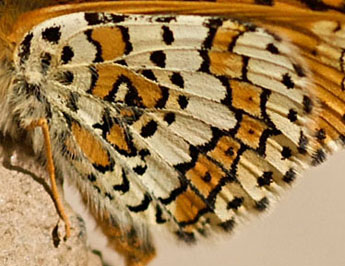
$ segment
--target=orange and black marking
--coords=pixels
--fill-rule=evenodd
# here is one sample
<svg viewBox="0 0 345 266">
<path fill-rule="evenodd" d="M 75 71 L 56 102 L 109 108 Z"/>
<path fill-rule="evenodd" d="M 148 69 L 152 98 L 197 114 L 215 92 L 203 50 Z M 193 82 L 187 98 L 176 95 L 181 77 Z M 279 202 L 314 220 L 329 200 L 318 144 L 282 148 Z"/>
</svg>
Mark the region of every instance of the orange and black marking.
<svg viewBox="0 0 345 266">
<path fill-rule="evenodd" d="M 90 133 L 90 131 L 84 128 L 77 123 L 72 121 L 71 127 L 71 131 L 76 142 L 83 153 L 97 170 L 103 172 L 108 171 L 112 171 L 115 163 L 113 159 L 110 156 L 108 151 L 104 147 L 98 139 Z"/>
<path fill-rule="evenodd" d="M 94 96 L 110 102 L 117 102 L 124 103 L 128 106 L 146 108 L 163 108 L 168 98 L 168 89 L 144 78 L 140 75 L 136 74 L 122 66 L 115 64 L 104 64 L 98 65 L 91 69 L 92 77 L 91 87 L 88 92 Z M 150 90 L 150 93 L 145 93 Z"/>
<path fill-rule="evenodd" d="M 108 109 L 105 109 L 101 123 L 97 123 L 93 125 L 93 128 L 102 130 L 102 137 L 110 144 L 115 148 L 117 152 L 127 157 L 132 157 L 138 155 L 138 151 L 134 145 L 132 140 L 130 136 L 126 131 L 128 130 L 124 127 L 124 123 L 128 123 L 128 121 L 122 121 L 118 118 L 115 117 L 110 114 Z"/>
<path fill-rule="evenodd" d="M 90 42 L 94 45 L 97 51 L 94 63 L 106 62 L 106 61 L 110 62 L 120 58 L 125 55 L 129 54 L 132 50 L 132 46 L 129 40 L 128 28 L 120 26 L 116 26 L 112 27 L 106 26 L 108 27 L 99 27 L 85 31 L 85 34 Z M 116 49 L 113 49 L 115 45 Z"/>
<path fill-rule="evenodd" d="M 344 47 L 341 43 L 345 21 L 344 0 L 220 0 L 216 3 L 204 2 L 135 1 L 131 2 L 109 1 L 92 3 L 85 0 L 77 0 L 85 3 L 36 13 L 24 21 L 11 38 L 17 46 L 15 61 L 7 72 L 16 74 L 5 98 L 14 117 L 15 128 L 32 120 L 37 113 L 47 118 L 62 173 L 65 167 L 73 169 L 96 207 L 106 202 L 111 208 L 104 208 L 109 220 L 114 219 L 114 228 L 122 228 L 121 220 L 117 220 L 117 206 L 129 218 L 125 227 L 133 232 L 119 232 L 118 239 L 125 240 L 122 246 L 129 266 L 136 265 L 135 248 L 144 246 L 134 225 L 138 219 L 145 229 L 148 223 L 169 224 L 169 228 L 187 242 L 216 228 L 231 231 L 240 219 L 267 209 L 281 187 L 286 187 L 295 180 L 304 166 L 320 164 L 332 150 L 345 143 Z M 138 31 L 137 25 L 149 25 L 147 34 Z M 204 103 L 212 105 L 217 112 L 202 108 Z M 175 145 L 167 145 L 163 140 L 170 141 L 169 136 L 174 136 Z M 143 49 L 143 38 L 154 45 Z M 184 34 L 192 29 L 199 30 L 198 34 Z M 81 23 L 81 27 L 71 26 L 73 13 L 73 23 Z M 193 129 L 202 125 L 205 130 Z"/>
</svg>

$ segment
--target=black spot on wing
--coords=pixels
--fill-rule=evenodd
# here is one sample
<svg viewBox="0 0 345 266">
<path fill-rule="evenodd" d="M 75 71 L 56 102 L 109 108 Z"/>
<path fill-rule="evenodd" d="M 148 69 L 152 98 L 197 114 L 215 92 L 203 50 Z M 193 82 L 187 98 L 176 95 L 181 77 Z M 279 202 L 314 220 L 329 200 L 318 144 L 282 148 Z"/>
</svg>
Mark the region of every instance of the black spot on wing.
<svg viewBox="0 0 345 266">
<path fill-rule="evenodd" d="M 102 23 L 101 18 L 100 18 L 98 13 L 86 13 L 85 12 L 84 17 L 87 22 L 89 26 L 101 24 Z"/>
<path fill-rule="evenodd" d="M 290 109 L 288 114 L 288 118 L 291 122 L 295 122 L 297 119 L 297 113 L 294 109 Z"/>
<path fill-rule="evenodd" d="M 294 169 L 292 168 L 291 168 L 284 174 L 283 179 L 283 181 L 289 184 L 293 182 L 294 181 L 296 177 L 296 173 Z"/>
<path fill-rule="evenodd" d="M 309 114 L 309 112 L 310 114 L 313 108 L 313 103 L 311 99 L 307 96 L 304 96 L 303 99 L 303 103 L 304 111 Z"/>
<path fill-rule="evenodd" d="M 151 62 L 152 62 L 156 65 L 162 68 L 164 68 L 166 64 L 166 56 L 164 52 L 162 51 L 154 51 L 156 52 L 152 52 L 150 58 Z"/>
<path fill-rule="evenodd" d="M 184 95 L 180 95 L 178 98 L 178 103 L 181 109 L 185 109 L 187 107 L 188 103 L 188 98 L 185 96 Z"/>
<path fill-rule="evenodd" d="M 153 136 L 156 131 L 158 127 L 157 121 L 156 123 L 154 120 L 150 120 L 146 125 L 142 127 L 140 135 L 145 138 Z"/>
<path fill-rule="evenodd" d="M 164 25 L 163 27 L 162 25 L 162 36 L 163 40 L 166 45 L 171 45 L 174 41 L 174 37 L 173 33 L 170 29 L 169 27 Z"/>
<path fill-rule="evenodd" d="M 170 79 L 173 84 L 178 86 L 179 87 L 183 89 L 184 87 L 184 80 L 180 73 L 176 72 L 175 72 L 171 75 Z"/>
<path fill-rule="evenodd" d="M 134 166 L 133 171 L 139 175 L 143 175 L 146 171 L 147 170 L 147 166 L 146 165 L 144 166 L 140 166 L 140 165 L 135 167 Z"/>
<path fill-rule="evenodd" d="M 60 26 L 56 26 L 54 27 L 50 27 L 45 29 L 42 33 L 42 38 L 47 41 L 53 44 L 57 44 L 59 41 L 61 37 L 61 35 Z"/>
<path fill-rule="evenodd" d="M 258 186 L 260 187 L 267 186 L 271 184 L 273 180 L 273 172 L 269 171 L 265 171 L 257 180 Z"/>
<path fill-rule="evenodd" d="M 265 197 L 260 200 L 256 202 L 255 207 L 258 211 L 262 211 L 266 210 L 269 205 L 269 201 L 267 197 Z"/>
<path fill-rule="evenodd" d="M 288 159 L 292 156 L 292 152 L 290 148 L 286 146 L 283 146 L 283 148 L 281 152 L 282 158 L 283 159 Z"/>
<path fill-rule="evenodd" d="M 171 125 L 175 120 L 175 114 L 173 113 L 167 113 L 166 115 L 165 113 L 164 120 L 164 121 L 168 123 L 168 125 Z"/>
<path fill-rule="evenodd" d="M 273 54 L 279 54 L 279 50 L 278 49 L 273 43 L 269 43 L 266 48 L 266 50 Z"/>
<path fill-rule="evenodd" d="M 120 14 L 122 15 L 116 14 L 108 14 L 108 21 L 105 22 L 110 22 L 117 23 L 125 21 L 126 18 L 128 18 L 128 15 L 126 15 Z"/>
<path fill-rule="evenodd" d="M 285 73 L 282 78 L 282 83 L 289 89 L 290 89 L 294 88 L 295 85 L 290 76 L 288 73 Z"/>
<path fill-rule="evenodd" d="M 153 81 L 157 81 L 157 79 L 153 72 L 151 71 L 153 70 L 146 69 L 140 72 L 144 77 Z"/>
<path fill-rule="evenodd" d="M 234 148 L 233 147 L 229 147 L 225 152 L 226 155 L 230 157 L 234 156 L 235 152 L 234 154 Z"/>
<path fill-rule="evenodd" d="M 293 64 L 294 69 L 299 77 L 304 77 L 306 76 L 305 71 L 302 67 L 301 65 L 297 64 Z"/>
<path fill-rule="evenodd" d="M 205 172 L 207 173 L 203 176 L 201 178 L 204 182 L 209 183 L 211 181 L 212 177 L 210 173 L 209 172 Z"/>
<path fill-rule="evenodd" d="M 316 133 L 316 137 L 319 141 L 323 141 L 326 137 L 326 133 L 324 129 L 320 128 L 322 129 L 319 129 Z"/>
<path fill-rule="evenodd" d="M 147 149 L 144 149 L 140 150 L 138 154 L 139 154 L 142 160 L 145 160 L 145 157 L 151 154 L 149 150 Z"/>
<path fill-rule="evenodd" d="M 74 56 L 74 53 L 72 47 L 68 46 L 64 46 L 62 50 L 61 58 L 62 64 L 66 64 L 70 62 Z"/>
<path fill-rule="evenodd" d="M 235 197 L 234 199 L 229 202 L 228 201 L 227 207 L 228 211 L 229 209 L 236 210 L 241 207 L 244 201 L 245 200 L 241 197 Z"/>
</svg>

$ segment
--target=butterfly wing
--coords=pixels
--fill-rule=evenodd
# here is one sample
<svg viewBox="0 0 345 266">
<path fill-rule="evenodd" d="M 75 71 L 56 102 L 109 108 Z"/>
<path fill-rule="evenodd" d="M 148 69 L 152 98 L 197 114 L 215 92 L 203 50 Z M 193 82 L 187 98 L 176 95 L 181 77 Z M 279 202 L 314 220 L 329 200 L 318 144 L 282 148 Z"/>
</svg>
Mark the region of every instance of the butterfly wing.
<svg viewBox="0 0 345 266">
<path fill-rule="evenodd" d="M 164 224 L 187 241 L 210 230 L 230 230 L 239 221 L 266 208 L 280 193 L 281 189 L 291 183 L 307 164 L 315 164 L 323 160 L 326 152 L 339 147 L 337 140 L 343 138 L 344 126 L 341 118 L 344 113 L 343 94 L 343 15 L 333 10 L 326 12 L 312 12 L 291 1 L 278 2 L 273 6 L 260 6 L 242 1 L 227 3 L 158 3 L 126 2 L 78 5 L 62 8 L 58 7 L 28 15 L 33 18 L 34 28 L 30 31 L 20 22 L 11 38 L 15 41 L 27 31 L 15 54 L 16 85 L 7 101 L 18 122 L 24 125 L 31 122 L 26 114 L 30 113 L 30 119 L 45 117 L 49 118 L 56 165 L 65 173 L 69 173 L 96 209 L 108 212 L 118 225 L 134 224 L 138 230 L 145 223 Z M 103 10 L 127 13 L 171 13 L 227 15 L 222 17 L 171 15 L 121 15 Z M 37 151 L 42 149 L 40 135 L 36 132 L 33 137 Z M 283 17 L 278 7 L 289 7 Z M 230 16 L 239 17 L 249 22 L 226 18 Z"/>
</svg>

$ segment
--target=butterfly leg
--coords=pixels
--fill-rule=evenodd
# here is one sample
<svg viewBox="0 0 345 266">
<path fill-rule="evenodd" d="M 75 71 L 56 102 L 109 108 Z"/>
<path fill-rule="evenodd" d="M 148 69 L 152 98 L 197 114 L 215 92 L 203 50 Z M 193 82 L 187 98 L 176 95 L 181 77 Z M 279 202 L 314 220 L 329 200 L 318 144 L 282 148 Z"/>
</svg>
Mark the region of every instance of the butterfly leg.
<svg viewBox="0 0 345 266">
<path fill-rule="evenodd" d="M 113 224 L 106 218 L 98 219 L 98 223 L 101 227 L 103 231 L 108 238 L 110 246 L 112 246 L 120 255 L 124 256 L 125 260 L 126 266 L 146 266 L 154 258 L 156 254 L 155 249 L 152 244 L 151 238 L 149 232 L 146 233 L 145 239 L 141 239 L 137 232 L 131 227 L 120 229 L 119 226 Z"/>
<path fill-rule="evenodd" d="M 58 211 L 65 224 L 65 239 L 69 238 L 71 234 L 71 227 L 69 219 L 65 212 L 63 205 L 60 198 L 56 183 L 55 170 L 52 152 L 49 132 L 49 128 L 47 120 L 43 118 L 40 119 L 32 122 L 27 128 L 28 129 L 33 129 L 37 127 L 41 128 L 43 134 L 47 160 L 47 167 L 50 178 L 51 184 L 52 194 Z"/>
</svg>

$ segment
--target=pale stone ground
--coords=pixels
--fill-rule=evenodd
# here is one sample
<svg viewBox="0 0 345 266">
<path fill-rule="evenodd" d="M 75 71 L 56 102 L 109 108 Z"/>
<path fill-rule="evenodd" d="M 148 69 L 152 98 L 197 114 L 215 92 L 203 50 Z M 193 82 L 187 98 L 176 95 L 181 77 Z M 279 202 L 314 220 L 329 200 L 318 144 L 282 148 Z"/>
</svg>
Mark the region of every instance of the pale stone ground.
<svg viewBox="0 0 345 266">
<path fill-rule="evenodd" d="M 0 266 L 7 266 L 101 266 L 102 264 L 99 257 L 92 253 L 87 244 L 87 236 L 84 221 L 67 206 L 67 214 L 71 220 L 73 229 L 72 235 L 66 242 L 63 240 L 64 232 L 64 224 L 59 218 L 53 201 L 49 193 L 50 189 L 47 181 L 41 178 L 45 174 L 36 176 L 18 167 L 8 169 L 0 163 Z"/>
</svg>

